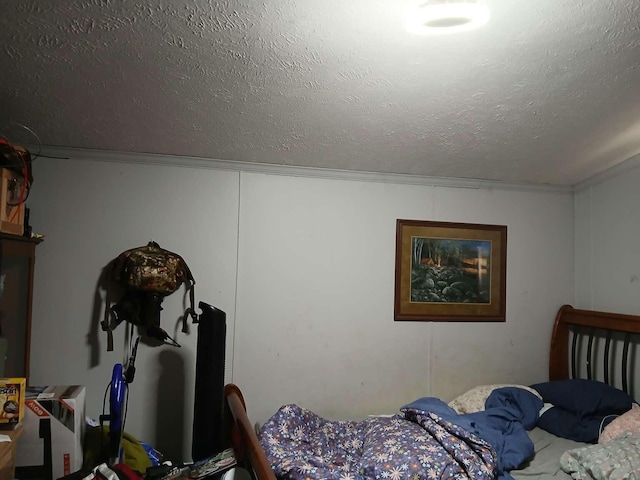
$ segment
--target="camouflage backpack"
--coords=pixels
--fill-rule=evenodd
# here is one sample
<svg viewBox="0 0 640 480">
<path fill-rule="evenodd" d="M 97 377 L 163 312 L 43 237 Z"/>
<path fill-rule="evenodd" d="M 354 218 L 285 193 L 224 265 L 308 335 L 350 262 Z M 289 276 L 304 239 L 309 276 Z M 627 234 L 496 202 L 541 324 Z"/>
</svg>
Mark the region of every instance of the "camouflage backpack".
<svg viewBox="0 0 640 480">
<path fill-rule="evenodd" d="M 191 316 L 196 322 L 197 318 L 194 308 L 194 291 L 195 281 L 188 266 L 181 256 L 162 248 L 155 242 L 151 241 L 145 246 L 131 249 L 121 253 L 111 264 L 111 278 L 124 288 L 124 294 L 116 304 L 111 307 L 107 306 L 102 328 L 108 335 L 108 351 L 113 351 L 113 339 L 112 330 L 124 320 L 146 329 L 147 335 L 175 346 L 180 346 L 160 326 L 160 318 L 161 304 L 164 298 L 178 290 L 182 284 L 186 284 L 190 299 L 190 305 L 184 313 L 182 331 L 187 333 L 187 316 Z"/>
</svg>

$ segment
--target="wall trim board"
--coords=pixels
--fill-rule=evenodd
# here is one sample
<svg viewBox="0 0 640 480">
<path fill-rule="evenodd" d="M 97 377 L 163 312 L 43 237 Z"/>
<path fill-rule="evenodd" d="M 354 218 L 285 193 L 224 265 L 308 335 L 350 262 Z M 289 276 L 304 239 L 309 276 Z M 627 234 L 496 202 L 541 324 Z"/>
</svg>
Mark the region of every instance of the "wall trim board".
<svg viewBox="0 0 640 480">
<path fill-rule="evenodd" d="M 636 168 L 640 167 L 640 153 L 624 161 L 606 169 L 602 172 L 591 177 L 584 181 L 574 185 L 573 190 L 575 192 L 579 192 L 604 182 L 612 178 L 622 175 L 627 172 Z"/>
<path fill-rule="evenodd" d="M 542 192 L 568 194 L 572 194 L 574 190 L 571 186 L 540 184 L 520 184 L 478 179 L 453 178 L 343 170 L 272 164 L 222 160 L 198 157 L 126 152 L 51 146 L 42 146 L 40 155 L 66 159 L 96 161 L 119 163 L 131 163 L 164 166 L 173 166 L 193 168 L 225 170 L 273 175 L 367 182 L 477 189 Z M 37 146 L 31 151 L 37 151 Z"/>
</svg>

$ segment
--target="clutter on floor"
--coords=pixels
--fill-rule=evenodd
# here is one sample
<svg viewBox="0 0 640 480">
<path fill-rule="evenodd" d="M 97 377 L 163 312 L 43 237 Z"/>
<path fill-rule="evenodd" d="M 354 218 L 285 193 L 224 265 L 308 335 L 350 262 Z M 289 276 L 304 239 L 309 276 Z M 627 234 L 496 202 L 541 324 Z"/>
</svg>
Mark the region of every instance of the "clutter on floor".
<svg viewBox="0 0 640 480">
<path fill-rule="evenodd" d="M 0 383 L 0 399 L 5 405 L 7 425 L 23 435 L 20 441 L 14 443 L 16 468 L 9 479 L 28 480 L 138 480 L 202 480 L 206 478 L 245 479 L 250 478 L 237 465 L 234 449 L 223 447 L 222 412 L 226 326 L 226 313 L 200 301 L 199 306 L 203 313 L 196 316 L 198 331 L 192 453 L 193 462 L 175 464 L 164 460 L 162 454 L 150 445 L 139 440 L 125 431 L 128 386 L 134 379 L 136 353 L 140 336 L 134 337 L 131 323 L 129 362 L 115 364 L 109 385 L 109 414 L 88 422 L 85 416 L 85 386 L 75 385 L 25 387 L 25 378 L 13 383 L 3 391 Z M 218 409 L 213 407 L 216 401 L 221 402 Z M 8 397 L 10 391 L 14 396 Z"/>
</svg>

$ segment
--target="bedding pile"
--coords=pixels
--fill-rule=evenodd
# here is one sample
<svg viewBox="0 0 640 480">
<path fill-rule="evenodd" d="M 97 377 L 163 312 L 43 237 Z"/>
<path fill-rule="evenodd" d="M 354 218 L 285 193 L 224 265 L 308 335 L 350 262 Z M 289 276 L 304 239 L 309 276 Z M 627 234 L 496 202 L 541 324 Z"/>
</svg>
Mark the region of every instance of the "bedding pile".
<svg viewBox="0 0 640 480">
<path fill-rule="evenodd" d="M 594 444 L 569 450 L 563 453 L 560 459 L 561 469 L 577 480 L 627 480 L 640 478 L 640 407 L 626 393 L 598 382 L 588 381 L 580 383 L 569 381 L 565 384 L 559 383 L 550 386 L 554 388 L 550 394 L 557 397 L 555 401 L 561 404 L 566 411 L 560 415 L 568 416 L 563 427 L 553 428 L 566 437 L 587 439 Z M 565 398 L 566 388 L 578 385 L 574 395 Z M 544 420 L 546 413 L 541 416 L 540 421 Z M 553 417 L 559 417 L 556 412 Z M 554 406 L 552 410 L 560 407 Z"/>
<path fill-rule="evenodd" d="M 260 440 L 277 477 L 293 479 L 319 478 L 326 479 L 403 478 L 470 478 L 481 480 L 494 479 L 496 468 L 495 453 L 490 445 L 459 427 L 432 414 L 415 411 L 408 412 L 408 419 L 402 416 L 369 418 L 360 422 L 326 420 L 297 405 L 285 405 L 261 429 Z"/>
<path fill-rule="evenodd" d="M 563 471 L 570 474 L 574 479 L 583 480 L 627 480 L 640 478 L 640 432 L 626 432 L 625 434 L 613 440 L 601 444 L 591 445 L 567 451 L 562 456 L 560 460 Z"/>
<path fill-rule="evenodd" d="M 378 479 L 398 480 L 404 478 L 436 479 L 446 478 L 487 480 L 491 479 L 512 480 L 510 472 L 527 466 L 534 457 L 534 445 L 528 432 L 536 427 L 566 441 L 570 449 L 558 454 L 544 469 L 550 477 L 557 478 L 564 473 L 577 480 L 621 480 L 640 478 L 640 407 L 627 393 L 599 381 L 577 379 L 539 383 L 528 387 L 517 385 L 485 385 L 474 388 L 447 404 L 437 398 L 424 397 L 402 407 L 396 415 L 389 417 L 374 417 L 361 421 L 335 421 L 327 420 L 297 405 L 285 405 L 260 429 L 259 439 L 276 476 L 281 479 L 303 479 L 316 478 L 342 480 Z"/>
<path fill-rule="evenodd" d="M 260 429 L 259 438 L 277 478 L 304 479 L 310 478 L 343 479 L 458 478 L 488 480 L 498 478 L 510 479 L 509 470 L 516 468 L 533 455 L 533 445 L 525 431 L 535 426 L 543 402 L 539 397 L 524 389 L 513 387 L 495 389 L 487 398 L 485 411 L 461 415 L 441 400 L 431 397 L 424 397 L 401 408 L 399 413 L 392 417 L 375 417 L 360 421 L 335 421 L 327 420 L 297 405 L 284 405 Z"/>
</svg>

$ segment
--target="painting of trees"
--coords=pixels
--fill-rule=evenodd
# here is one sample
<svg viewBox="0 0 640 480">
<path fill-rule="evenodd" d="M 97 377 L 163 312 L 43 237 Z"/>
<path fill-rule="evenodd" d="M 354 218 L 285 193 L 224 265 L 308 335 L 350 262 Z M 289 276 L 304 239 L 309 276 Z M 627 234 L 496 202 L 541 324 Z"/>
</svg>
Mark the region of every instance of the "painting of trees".
<svg viewBox="0 0 640 480">
<path fill-rule="evenodd" d="M 491 241 L 442 238 L 412 237 L 411 277 L 411 301 L 425 303 L 443 302 L 448 303 L 491 303 L 490 287 L 491 266 Z"/>
</svg>

